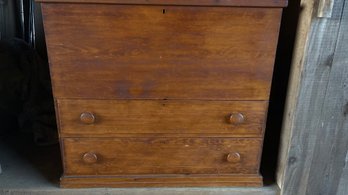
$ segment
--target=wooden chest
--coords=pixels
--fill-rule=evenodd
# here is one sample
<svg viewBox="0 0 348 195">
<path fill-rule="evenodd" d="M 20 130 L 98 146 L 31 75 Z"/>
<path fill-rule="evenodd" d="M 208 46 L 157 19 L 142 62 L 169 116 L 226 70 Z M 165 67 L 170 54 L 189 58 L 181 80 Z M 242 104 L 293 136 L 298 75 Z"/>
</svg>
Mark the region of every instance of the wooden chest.
<svg viewBox="0 0 348 195">
<path fill-rule="evenodd" d="M 59 130 L 64 170 L 61 180 L 61 187 L 115 187 L 208 186 L 262 186 L 262 178 L 259 173 L 259 167 L 262 148 L 264 129 L 282 9 L 287 4 L 286 0 L 101 0 L 39 0 L 42 4 L 42 9 Z"/>
</svg>

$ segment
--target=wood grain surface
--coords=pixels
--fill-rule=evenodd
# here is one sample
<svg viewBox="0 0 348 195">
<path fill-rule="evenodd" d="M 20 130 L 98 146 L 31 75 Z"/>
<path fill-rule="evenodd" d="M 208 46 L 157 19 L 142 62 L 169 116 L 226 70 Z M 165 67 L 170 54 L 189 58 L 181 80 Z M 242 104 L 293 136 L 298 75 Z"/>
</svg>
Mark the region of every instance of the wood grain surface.
<svg viewBox="0 0 348 195">
<path fill-rule="evenodd" d="M 68 188 L 89 188 L 94 187 L 98 188 L 105 187 L 222 187 L 241 186 L 258 187 L 262 186 L 262 177 L 257 174 L 229 174 L 227 175 L 153 175 L 135 176 L 137 175 L 129 176 L 111 176 L 105 177 L 63 176 L 61 179 L 61 187 Z M 202 192 L 203 190 L 199 188 L 199 192 L 195 192 L 194 194 L 213 194 L 209 192 L 207 193 Z M 187 194 L 186 190 L 185 192 L 173 193 L 176 194 Z M 238 192 L 239 195 L 244 193 Z M 254 194 L 260 195 L 259 192 Z M 145 194 L 142 191 L 141 194 Z"/>
<path fill-rule="evenodd" d="M 210 6 L 241 6 L 264 7 L 285 7 L 287 4 L 287 0 L 218 0 L 220 1 L 212 0 L 157 0 L 36 0 L 36 2 L 55 3 L 100 3 L 107 4 L 105 3 L 112 4 L 141 4 L 158 5 L 156 4 L 165 5 L 189 5 Z"/>
<path fill-rule="evenodd" d="M 208 7 L 178 6 L 139 6 L 91 4 L 42 4 L 50 65 L 55 98 L 139 99 L 171 99 L 268 100 L 281 12 L 281 8 L 270 9 L 264 8 Z"/>
<path fill-rule="evenodd" d="M 142 138 L 65 138 L 61 140 L 64 150 L 64 175 L 88 175 L 92 176 L 113 175 L 132 175 L 155 174 L 258 174 L 259 159 L 260 155 L 259 150 L 263 141 L 257 138 L 249 139 L 219 138 L 162 138 L 144 137 Z M 237 162 L 229 162 L 227 158 L 230 153 L 238 153 L 241 159 Z M 96 162 L 85 161 L 84 157 L 87 153 L 94 154 L 97 158 Z"/>
<path fill-rule="evenodd" d="M 61 136 L 66 137 L 77 136 L 82 137 L 89 136 L 108 137 L 118 134 L 126 134 L 133 136 L 150 133 L 157 134 L 172 134 L 176 134 L 180 136 L 188 134 L 213 134 L 240 137 L 262 137 L 268 102 L 264 101 L 255 102 L 251 101 L 246 101 L 242 102 L 238 101 L 200 101 L 178 100 L 167 101 L 163 100 L 159 101 L 147 100 L 73 100 L 61 99 L 57 101 L 57 107 L 59 114 Z M 241 123 L 229 120 L 232 113 L 241 113 L 246 118 Z M 86 115 L 86 113 L 92 113 L 95 120 L 94 124 L 86 123 L 85 119 L 81 120 L 80 116 Z"/>
<path fill-rule="evenodd" d="M 42 7 L 52 82 L 59 124 L 64 172 L 61 183 L 61 187 L 103 187 L 226 186 L 260 186 L 262 182 L 259 169 L 265 119 L 267 111 L 274 59 L 282 10 L 288 1 L 282 0 L 226 0 L 216 1 L 208 0 L 166 1 L 150 0 L 146 1 L 136 0 L 105 0 L 99 1 L 83 0 L 42 0 Z"/>
</svg>

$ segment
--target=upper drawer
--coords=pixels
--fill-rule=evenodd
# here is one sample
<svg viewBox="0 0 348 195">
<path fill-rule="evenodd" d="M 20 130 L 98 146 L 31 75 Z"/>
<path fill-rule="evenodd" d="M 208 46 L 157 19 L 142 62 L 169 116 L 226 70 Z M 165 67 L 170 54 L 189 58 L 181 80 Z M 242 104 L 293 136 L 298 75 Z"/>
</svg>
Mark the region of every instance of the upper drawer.
<svg viewBox="0 0 348 195">
<path fill-rule="evenodd" d="M 60 132 L 62 137 L 76 136 L 81 137 L 86 136 L 91 137 L 102 136 L 100 137 L 121 136 L 135 136 L 135 134 L 158 134 L 170 136 L 187 136 L 190 134 L 205 134 L 221 136 L 221 134 L 237 137 L 260 137 L 262 136 L 266 113 L 268 103 L 263 101 L 258 102 L 244 101 L 246 102 L 212 101 L 165 101 L 137 100 L 128 101 L 124 100 L 57 100 L 60 124 Z"/>
<path fill-rule="evenodd" d="M 228 100 L 268 100 L 281 13 L 281 8 L 204 7 L 184 6 L 143 6 L 92 4 L 43 4 L 44 23 L 53 84 L 55 97 L 61 98 L 136 99 L 205 99 Z"/>
</svg>

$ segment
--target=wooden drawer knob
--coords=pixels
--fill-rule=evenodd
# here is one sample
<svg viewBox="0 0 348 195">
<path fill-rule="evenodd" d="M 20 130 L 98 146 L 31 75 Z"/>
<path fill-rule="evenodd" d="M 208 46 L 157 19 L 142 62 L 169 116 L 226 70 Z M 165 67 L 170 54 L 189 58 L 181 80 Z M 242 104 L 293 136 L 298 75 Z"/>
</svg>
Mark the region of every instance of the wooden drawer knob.
<svg viewBox="0 0 348 195">
<path fill-rule="evenodd" d="M 235 163 L 240 162 L 241 158 L 240 154 L 238 153 L 229 153 L 227 156 L 227 161 L 231 163 Z"/>
<path fill-rule="evenodd" d="M 245 116 L 241 113 L 232 113 L 229 118 L 229 123 L 234 124 L 239 124 L 244 123 L 245 119 Z"/>
<path fill-rule="evenodd" d="M 97 162 L 98 158 L 96 154 L 91 152 L 88 152 L 84 154 L 83 157 L 83 161 L 88 164 L 92 164 Z"/>
<path fill-rule="evenodd" d="M 85 112 L 81 113 L 80 117 L 80 121 L 85 124 L 93 124 L 95 121 L 95 117 L 93 113 L 89 112 Z"/>
</svg>

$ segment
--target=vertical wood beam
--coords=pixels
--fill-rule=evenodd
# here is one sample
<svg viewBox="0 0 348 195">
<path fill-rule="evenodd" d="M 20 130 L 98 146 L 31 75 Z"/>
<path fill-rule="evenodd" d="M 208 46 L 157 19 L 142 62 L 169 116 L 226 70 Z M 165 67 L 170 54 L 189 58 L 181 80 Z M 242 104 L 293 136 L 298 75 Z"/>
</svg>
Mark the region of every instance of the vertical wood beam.
<svg viewBox="0 0 348 195">
<path fill-rule="evenodd" d="M 287 102 L 286 110 L 283 127 L 280 161 L 280 165 L 277 175 L 277 180 L 282 189 L 282 194 L 286 195 L 317 194 L 346 194 L 347 171 L 348 131 L 348 71 L 348 35 L 348 9 L 347 0 L 336 0 L 332 10 L 331 18 L 319 18 L 315 11 L 318 7 L 317 2 L 310 0 L 303 0 L 301 4 L 304 9 L 300 21 L 298 37 L 296 44 Z"/>
</svg>

